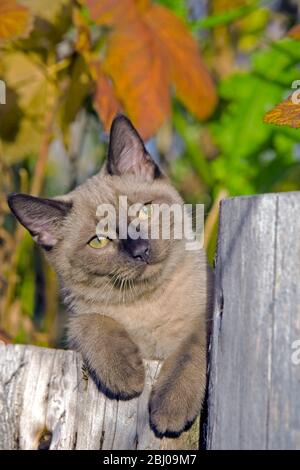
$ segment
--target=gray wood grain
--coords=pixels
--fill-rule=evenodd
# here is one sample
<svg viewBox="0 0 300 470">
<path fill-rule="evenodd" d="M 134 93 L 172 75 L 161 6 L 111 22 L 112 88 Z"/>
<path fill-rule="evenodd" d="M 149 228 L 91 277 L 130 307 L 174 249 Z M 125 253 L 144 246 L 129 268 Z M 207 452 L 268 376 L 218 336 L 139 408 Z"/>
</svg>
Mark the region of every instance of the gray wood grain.
<svg viewBox="0 0 300 470">
<path fill-rule="evenodd" d="M 199 422 L 179 439 L 157 439 L 149 428 L 148 401 L 151 387 L 160 370 L 160 364 L 154 361 L 145 363 L 146 373 L 146 382 L 143 394 L 137 399 L 125 401 L 110 400 L 100 393 L 91 379 L 87 379 L 82 372 L 82 360 L 80 355 L 74 352 L 19 345 L 0 345 L 0 449 L 37 449 L 43 446 L 50 449 L 95 449 L 122 449 L 173 449 L 177 448 L 190 449 L 197 447 L 199 438 Z"/>
<path fill-rule="evenodd" d="M 300 449 L 300 363 L 291 359 L 300 336 L 300 193 L 283 193 L 229 199 L 221 202 L 218 245 L 216 261 L 216 280 L 213 329 L 210 348 L 207 437 L 207 449 Z"/>
</svg>

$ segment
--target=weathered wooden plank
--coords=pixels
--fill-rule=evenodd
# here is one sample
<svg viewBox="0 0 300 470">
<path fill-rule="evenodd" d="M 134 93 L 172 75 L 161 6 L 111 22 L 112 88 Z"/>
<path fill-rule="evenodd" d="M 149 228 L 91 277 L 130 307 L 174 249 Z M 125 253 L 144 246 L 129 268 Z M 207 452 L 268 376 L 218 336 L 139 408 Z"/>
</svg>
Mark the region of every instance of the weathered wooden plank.
<svg viewBox="0 0 300 470">
<path fill-rule="evenodd" d="M 300 365 L 292 361 L 294 341 L 300 340 L 300 276 L 300 193 L 283 193 L 248 197 L 232 198 L 222 202 L 220 210 L 219 236 L 216 263 L 216 282 L 213 329 L 210 350 L 210 374 L 208 400 L 207 444 L 208 449 L 300 449 Z"/>
<path fill-rule="evenodd" d="M 111 400 L 100 393 L 91 379 L 87 379 L 82 371 L 82 360 L 80 355 L 74 352 L 18 345 L 0 345 L 0 449 L 37 449 L 42 447 L 52 449 L 156 449 L 193 448 L 197 447 L 199 438 L 199 422 L 179 439 L 157 439 L 149 428 L 148 401 L 151 387 L 159 372 L 160 364 L 154 361 L 145 363 L 146 371 L 146 382 L 143 394 L 137 399 L 126 401 Z"/>
</svg>

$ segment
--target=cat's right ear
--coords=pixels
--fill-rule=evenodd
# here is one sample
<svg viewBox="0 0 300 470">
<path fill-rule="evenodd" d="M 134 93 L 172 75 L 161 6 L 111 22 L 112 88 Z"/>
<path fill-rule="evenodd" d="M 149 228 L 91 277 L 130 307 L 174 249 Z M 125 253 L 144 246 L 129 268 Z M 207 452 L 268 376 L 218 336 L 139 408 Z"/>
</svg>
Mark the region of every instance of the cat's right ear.
<svg viewBox="0 0 300 470">
<path fill-rule="evenodd" d="M 147 151 L 141 137 L 128 118 L 119 114 L 114 119 L 111 127 L 109 147 L 107 163 L 107 170 L 110 175 L 117 175 L 119 176 L 127 174 L 133 175 L 145 181 L 150 181 L 162 175 L 159 168 Z"/>
<path fill-rule="evenodd" d="M 60 225 L 71 209 L 73 203 L 65 201 L 53 199 L 48 199 L 35 197 L 25 194 L 12 193 L 7 197 L 8 204 L 12 212 L 19 221 L 30 233 L 36 242 L 46 249 L 50 249 L 57 243 L 59 236 Z"/>
</svg>

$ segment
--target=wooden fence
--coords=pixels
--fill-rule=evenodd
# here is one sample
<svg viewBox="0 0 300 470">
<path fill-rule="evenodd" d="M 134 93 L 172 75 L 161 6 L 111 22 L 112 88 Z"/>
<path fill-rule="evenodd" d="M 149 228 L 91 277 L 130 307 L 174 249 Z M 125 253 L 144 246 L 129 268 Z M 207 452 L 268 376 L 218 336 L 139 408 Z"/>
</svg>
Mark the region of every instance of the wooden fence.
<svg viewBox="0 0 300 470">
<path fill-rule="evenodd" d="M 80 355 L 75 352 L 42 348 L 33 346 L 11 345 L 0 345 L 0 449 L 75 449 L 104 450 L 145 449 L 149 450 L 182 448 L 188 449 L 197 447 L 199 422 L 195 424 L 189 433 L 183 434 L 179 441 L 172 439 L 157 439 L 149 428 L 148 403 L 151 386 L 159 372 L 160 364 L 154 361 L 145 363 L 146 371 L 146 384 L 142 395 L 138 398 L 127 401 L 110 400 L 98 390 L 94 383 L 82 369 L 82 360 Z"/>
<path fill-rule="evenodd" d="M 221 202 L 219 232 L 215 271 L 216 279 L 213 322 L 209 353 L 209 376 L 206 418 L 203 422 L 204 446 L 208 449 L 300 449 L 300 193 L 284 193 L 249 197 L 232 198 Z M 148 396 L 161 364 L 155 362 L 146 363 L 147 379 L 144 392 L 139 398 L 125 402 L 110 400 L 101 394 L 81 370 L 82 362 L 79 355 L 70 351 L 52 350 L 30 346 L 0 345 L 0 449 L 196 449 L 199 441 L 199 422 L 195 423 L 191 430 L 178 439 L 156 439 L 148 426 Z"/>
<path fill-rule="evenodd" d="M 216 281 L 213 330 L 211 341 L 207 436 L 207 449 L 300 449 L 300 356 L 295 348 L 300 349 L 300 193 L 283 193 L 230 199 L 221 203 L 216 269 Z"/>
</svg>

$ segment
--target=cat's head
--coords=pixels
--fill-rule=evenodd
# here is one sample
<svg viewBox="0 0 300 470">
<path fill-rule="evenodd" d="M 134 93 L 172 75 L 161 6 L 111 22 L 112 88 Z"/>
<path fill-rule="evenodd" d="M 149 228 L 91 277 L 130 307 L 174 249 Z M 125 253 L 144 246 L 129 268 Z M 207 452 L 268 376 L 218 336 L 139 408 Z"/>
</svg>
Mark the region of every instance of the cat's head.
<svg viewBox="0 0 300 470">
<path fill-rule="evenodd" d="M 161 283 L 161 277 L 172 271 L 181 256 L 183 241 L 163 238 L 160 226 L 156 239 L 144 236 L 143 227 L 153 215 L 152 210 L 154 206 L 163 204 L 168 207 L 174 204 L 182 206 L 183 202 L 180 196 L 146 150 L 142 140 L 130 122 L 126 117 L 119 115 L 114 120 L 111 128 L 108 157 L 100 173 L 91 178 L 66 195 L 52 199 L 38 198 L 23 194 L 11 194 L 8 198 L 9 207 L 23 226 L 27 228 L 37 243 L 45 249 L 47 257 L 54 266 L 62 281 L 69 291 L 77 291 L 87 296 L 91 302 L 96 298 L 100 300 L 110 296 L 112 301 L 119 301 L 127 285 L 128 300 Z M 125 218 L 125 227 L 129 227 L 131 221 L 141 219 L 140 232 L 143 236 L 136 238 L 127 234 L 121 238 L 119 222 L 123 221 L 123 231 Z M 101 233 L 99 207 L 107 210 L 100 213 L 108 219 L 116 215 L 116 223 L 110 226 L 110 232 Z M 135 216 L 126 213 L 120 216 L 120 208 L 124 204 L 125 196 L 129 207 L 137 203 Z M 157 225 L 161 220 L 161 213 L 157 217 Z M 123 202 L 120 206 L 120 195 Z"/>
</svg>

